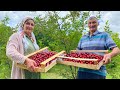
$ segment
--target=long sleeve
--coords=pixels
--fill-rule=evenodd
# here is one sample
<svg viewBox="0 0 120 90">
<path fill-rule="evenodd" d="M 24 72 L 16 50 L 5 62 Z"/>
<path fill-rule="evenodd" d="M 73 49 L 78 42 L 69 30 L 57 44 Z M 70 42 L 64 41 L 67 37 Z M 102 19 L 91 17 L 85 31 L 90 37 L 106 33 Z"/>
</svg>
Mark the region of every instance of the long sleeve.
<svg viewBox="0 0 120 90">
<path fill-rule="evenodd" d="M 20 49 L 24 49 L 22 48 L 20 48 L 20 41 L 19 37 L 17 33 L 14 34 L 10 37 L 6 47 L 6 54 L 8 57 L 9 58 L 17 63 L 19 63 L 23 64 L 25 60 L 27 57 L 20 53 Z"/>
</svg>

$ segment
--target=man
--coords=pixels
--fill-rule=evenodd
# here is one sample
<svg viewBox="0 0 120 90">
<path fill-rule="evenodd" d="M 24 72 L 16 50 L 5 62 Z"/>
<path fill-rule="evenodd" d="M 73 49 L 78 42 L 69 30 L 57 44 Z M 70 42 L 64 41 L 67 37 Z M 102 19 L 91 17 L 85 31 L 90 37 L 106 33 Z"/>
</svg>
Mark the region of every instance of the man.
<svg viewBox="0 0 120 90">
<path fill-rule="evenodd" d="M 111 58 L 119 54 L 120 52 L 119 48 L 117 46 L 109 35 L 108 33 L 104 32 L 97 31 L 99 30 L 97 28 L 99 24 L 97 18 L 93 16 L 89 18 L 88 21 L 89 33 L 83 36 L 80 40 L 78 44 L 78 45 L 77 49 L 80 50 L 108 50 L 108 49 L 112 50 L 111 52 L 107 54 L 103 54 L 104 56 L 103 60 L 104 62 L 104 66 L 103 64 L 99 70 L 95 70 L 83 68 L 79 68 L 77 76 L 78 79 L 105 79 L 106 77 L 106 68 L 105 64 L 108 64 L 110 62 Z"/>
</svg>

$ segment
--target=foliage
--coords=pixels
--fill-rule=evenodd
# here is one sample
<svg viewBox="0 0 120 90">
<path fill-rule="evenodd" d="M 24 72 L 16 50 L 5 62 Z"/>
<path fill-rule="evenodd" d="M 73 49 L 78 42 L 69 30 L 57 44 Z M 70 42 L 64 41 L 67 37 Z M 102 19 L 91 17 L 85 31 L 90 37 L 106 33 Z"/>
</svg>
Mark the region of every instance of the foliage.
<svg viewBox="0 0 120 90">
<path fill-rule="evenodd" d="M 120 68 L 119 64 L 120 60 L 120 55 L 117 56 L 112 58 L 112 62 L 111 63 L 107 65 L 108 74 L 110 77 L 110 78 L 114 79 L 118 78 L 119 80 L 120 76 L 120 71 L 119 73 Z M 109 33 L 109 34 L 112 38 L 113 40 L 120 49 L 120 44 L 119 40 L 120 42 L 119 34 L 112 31 L 109 26 L 110 25 L 108 20 L 107 19 L 106 24 L 104 28 L 105 32 Z"/>
<path fill-rule="evenodd" d="M 47 14 L 44 18 L 36 17 L 35 18 L 36 27 L 35 28 L 35 33 L 37 37 L 37 40 L 40 46 L 43 47 L 48 46 L 51 50 L 55 51 L 59 51 L 57 52 L 64 50 L 68 53 L 69 51 L 74 49 L 75 50 L 78 44 L 80 38 L 81 38 L 83 30 L 84 30 L 84 19 L 85 21 L 88 16 L 89 16 L 89 12 L 84 12 L 82 13 L 78 11 L 70 11 L 70 13 L 63 17 L 59 17 L 58 12 L 53 11 L 55 12 L 47 12 Z M 71 66 L 70 67 L 71 74 L 74 71 L 75 71 L 76 74 L 76 72 L 77 71 L 73 70 Z M 72 74 L 73 76 L 75 79 L 76 75 L 73 75 L 75 73 Z M 81 15 L 81 17 L 79 20 L 79 16 Z"/>
<path fill-rule="evenodd" d="M 6 18 L 8 19 L 4 18 L 6 19 L 2 20 L 4 22 L 1 22 L 0 27 L 0 56 L 1 54 L 0 61 L 0 78 L 10 78 L 10 74 L 11 62 L 6 56 L 6 51 L 5 53 L 6 49 L 6 45 L 9 37 L 12 33 L 12 31 L 10 27 L 5 25 L 5 22 L 8 22 L 6 21 L 10 19 Z"/>
</svg>

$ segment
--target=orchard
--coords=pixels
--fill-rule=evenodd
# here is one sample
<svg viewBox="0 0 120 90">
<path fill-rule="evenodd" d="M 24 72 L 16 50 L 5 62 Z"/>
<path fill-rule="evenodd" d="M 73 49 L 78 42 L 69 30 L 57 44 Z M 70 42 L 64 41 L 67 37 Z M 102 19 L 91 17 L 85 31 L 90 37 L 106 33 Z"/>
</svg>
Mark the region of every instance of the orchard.
<svg viewBox="0 0 120 90">
<path fill-rule="evenodd" d="M 68 53 L 71 51 L 69 50 L 75 50 L 81 37 L 89 31 L 86 30 L 87 20 L 86 22 L 87 19 L 90 15 L 90 11 L 68 11 L 69 13 L 63 17 L 60 17 L 59 14 L 62 11 L 47 11 L 43 13 L 45 13 L 45 16 L 41 17 L 41 15 L 39 15 L 35 17 L 34 18 L 36 24 L 35 25 L 34 31 L 33 31 L 36 37 L 38 45 L 42 48 L 48 46 L 51 50 L 52 51 L 60 52 L 60 51 L 64 50 Z M 9 17 L 5 17 L 4 20 L 1 20 L 0 27 L 0 56 L 1 54 L 0 61 L 0 79 L 6 79 L 10 78 L 11 68 L 12 64 L 11 60 L 7 58 L 6 53 L 6 45 L 9 38 L 14 31 L 12 30 L 18 30 L 18 26 L 17 26 L 14 28 L 7 26 L 9 19 Z M 74 79 L 76 76 L 77 67 L 68 66 L 60 65 L 57 64 L 56 66 L 52 68 L 49 72 L 45 73 L 42 73 L 43 77 L 47 75 L 48 73 L 48 76 L 44 78 L 50 78 L 50 73 L 55 74 L 52 76 L 57 75 L 64 77 L 62 78 Z M 119 79 L 120 77 L 120 55 L 119 55 L 113 58 L 111 63 L 106 65 L 108 73 L 107 76 L 107 78 L 114 79 Z M 106 21 L 104 28 L 104 31 L 109 33 L 117 45 L 119 48 L 120 46 L 120 44 L 119 33 L 116 33 L 111 30 L 109 26 L 109 21 Z M 29 57 L 38 62 L 39 62 L 38 65 L 39 67 L 39 63 L 48 58 L 55 53 L 47 52 L 45 53 L 39 53 L 32 57 Z M 90 58 L 88 59 L 94 58 L 98 59 L 99 61 L 104 57 L 98 55 L 83 53 L 85 54 L 78 54 L 75 53 L 71 54 L 66 55 L 70 57 L 72 56 L 76 58 L 76 57 L 85 58 Z M 101 14 L 99 10 L 98 12 L 96 15 L 97 19 L 101 18 Z M 89 63 L 93 64 L 93 62 L 87 62 L 89 61 L 81 63 Z M 38 57 L 42 58 L 42 60 L 40 59 L 35 59 Z M 79 61 L 74 61 L 79 63 L 81 62 Z M 45 57 L 40 56 L 42 55 L 45 55 Z M 58 78 L 56 77 L 51 77 L 54 78 Z"/>
</svg>

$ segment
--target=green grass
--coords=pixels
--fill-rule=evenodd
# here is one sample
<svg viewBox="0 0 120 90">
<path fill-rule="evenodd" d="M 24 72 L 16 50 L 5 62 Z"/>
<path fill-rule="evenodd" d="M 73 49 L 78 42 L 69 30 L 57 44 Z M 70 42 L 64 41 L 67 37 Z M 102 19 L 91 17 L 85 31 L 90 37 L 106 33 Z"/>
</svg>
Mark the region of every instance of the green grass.
<svg viewBox="0 0 120 90">
<path fill-rule="evenodd" d="M 108 73 L 106 77 L 106 79 L 112 79 L 112 76 Z"/>
<path fill-rule="evenodd" d="M 46 72 L 48 73 L 42 73 L 41 76 L 42 79 L 67 79 L 65 78 L 62 76 L 61 76 L 58 74 L 50 72 Z"/>
<path fill-rule="evenodd" d="M 50 69 L 50 70 L 45 73 L 41 73 L 41 78 L 44 79 L 73 79 L 71 71 L 70 66 L 59 64 L 57 64 Z M 74 67 L 72 67 L 72 70 L 74 71 Z M 73 72 L 73 73 L 74 73 L 74 72 Z"/>
<path fill-rule="evenodd" d="M 120 56 L 119 54 L 117 57 L 112 58 L 112 62 L 108 64 L 107 65 L 107 73 L 108 71 L 107 78 L 110 79 L 120 79 L 120 58 L 119 60 Z"/>
<path fill-rule="evenodd" d="M 45 73 L 41 73 L 41 78 L 44 79 L 67 79 L 65 77 L 60 74 L 60 72 L 65 71 L 63 70 L 64 66 L 62 65 L 57 64 L 50 69 L 50 70 Z"/>
</svg>

